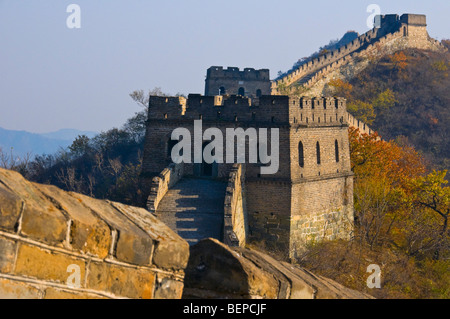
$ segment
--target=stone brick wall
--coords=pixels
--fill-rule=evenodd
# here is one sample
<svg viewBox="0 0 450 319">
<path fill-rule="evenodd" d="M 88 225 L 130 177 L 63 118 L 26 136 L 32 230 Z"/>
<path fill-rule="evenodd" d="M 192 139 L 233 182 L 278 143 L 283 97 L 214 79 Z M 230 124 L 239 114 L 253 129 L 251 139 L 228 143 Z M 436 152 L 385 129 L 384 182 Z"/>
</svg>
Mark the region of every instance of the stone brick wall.
<svg viewBox="0 0 450 319">
<path fill-rule="evenodd" d="M 370 135 L 374 133 L 376 131 L 374 131 L 365 123 L 355 118 L 354 116 L 347 112 L 347 119 L 346 121 L 350 127 L 352 127 L 356 129 L 359 129 L 359 132 L 362 134 L 366 134 Z"/>
<path fill-rule="evenodd" d="M 151 213 L 155 213 L 158 207 L 159 203 L 163 198 L 170 188 L 174 186 L 184 175 L 184 164 L 182 163 L 178 164 L 172 163 L 167 168 L 162 171 L 160 175 L 153 178 L 149 196 L 147 202 L 147 208 Z"/>
<path fill-rule="evenodd" d="M 249 242 L 258 244 L 266 249 L 278 251 L 284 254 L 288 255 L 290 240 L 291 199 L 291 186 L 289 181 L 278 181 L 247 179 L 246 182 L 247 204 L 249 221 Z"/>
<path fill-rule="evenodd" d="M 291 257 L 295 258 L 302 252 L 306 243 L 317 242 L 324 240 L 332 240 L 340 238 L 345 239 L 350 239 L 353 233 L 354 214 L 353 211 L 353 176 L 340 175 L 339 176 L 311 179 L 293 185 L 292 192 L 292 214 L 290 232 L 291 241 L 290 249 Z"/>
<path fill-rule="evenodd" d="M 245 182 L 245 165 L 241 164 L 234 164 L 228 182 L 227 191 L 225 199 L 224 214 L 224 243 L 230 246 L 234 247 L 238 246 L 243 247 L 247 242 L 248 226 L 248 219 L 246 203 Z"/>
<path fill-rule="evenodd" d="M 180 298 L 183 290 L 184 269 L 187 265 L 189 254 L 188 244 L 166 226 L 145 210 L 112 202 L 93 199 L 83 195 L 65 192 L 53 186 L 41 185 L 28 182 L 18 173 L 0 169 L 0 298 L 157 298 Z"/>
</svg>

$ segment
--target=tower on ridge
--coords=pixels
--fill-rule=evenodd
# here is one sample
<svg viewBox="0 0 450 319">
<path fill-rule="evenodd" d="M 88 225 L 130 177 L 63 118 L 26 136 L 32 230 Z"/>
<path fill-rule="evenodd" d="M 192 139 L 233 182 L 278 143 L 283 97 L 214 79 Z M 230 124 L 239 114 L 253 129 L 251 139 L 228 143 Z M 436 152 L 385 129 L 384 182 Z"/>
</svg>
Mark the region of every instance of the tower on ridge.
<svg viewBox="0 0 450 319">
<path fill-rule="evenodd" d="M 235 67 L 228 67 L 227 69 L 223 69 L 223 67 L 213 66 L 207 70 L 207 74 L 205 86 L 205 96 L 230 95 L 235 95 L 246 96 L 252 98 L 257 98 L 263 95 L 270 95 L 271 91 L 271 86 L 269 70 L 265 69 L 256 70 L 252 68 L 246 68 L 242 71 Z"/>
</svg>

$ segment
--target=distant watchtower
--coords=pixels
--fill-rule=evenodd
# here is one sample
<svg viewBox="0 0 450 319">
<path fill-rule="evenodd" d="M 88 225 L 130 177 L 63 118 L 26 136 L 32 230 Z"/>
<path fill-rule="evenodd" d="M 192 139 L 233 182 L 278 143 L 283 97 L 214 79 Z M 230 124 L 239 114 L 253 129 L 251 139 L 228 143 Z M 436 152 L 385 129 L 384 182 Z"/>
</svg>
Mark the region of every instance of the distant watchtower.
<svg viewBox="0 0 450 319">
<path fill-rule="evenodd" d="M 394 33 L 400 31 L 401 35 L 406 43 L 406 46 L 421 49 L 428 49 L 430 44 L 429 41 L 430 37 L 427 31 L 427 21 L 425 15 L 417 14 L 404 14 L 400 16 L 396 14 L 391 14 L 387 15 L 383 15 L 379 17 L 380 21 L 380 27 L 378 31 L 378 36 L 380 37 L 390 33 Z"/>
<path fill-rule="evenodd" d="M 267 69 L 256 70 L 252 68 L 246 68 L 242 71 L 235 67 L 228 67 L 227 69 L 223 69 L 223 67 L 213 66 L 207 70 L 207 76 L 205 86 L 205 96 L 230 95 L 238 95 L 253 98 L 257 98 L 263 95 L 270 95 L 271 91 L 271 86 L 269 70 Z"/>
</svg>

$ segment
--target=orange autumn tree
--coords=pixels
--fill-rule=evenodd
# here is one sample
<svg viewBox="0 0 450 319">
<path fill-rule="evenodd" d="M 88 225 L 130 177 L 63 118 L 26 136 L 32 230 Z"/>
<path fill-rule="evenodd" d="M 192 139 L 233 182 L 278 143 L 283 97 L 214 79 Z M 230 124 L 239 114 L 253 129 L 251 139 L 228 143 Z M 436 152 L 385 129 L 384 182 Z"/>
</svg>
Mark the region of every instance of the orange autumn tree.
<svg viewBox="0 0 450 319">
<path fill-rule="evenodd" d="M 396 69 L 400 72 L 402 72 L 408 65 L 408 58 L 403 51 L 399 51 L 401 52 L 397 52 L 389 57 L 390 60 L 393 64 L 395 69 Z"/>
<path fill-rule="evenodd" d="M 422 158 L 413 147 L 399 145 L 392 141 L 384 141 L 375 133 L 370 135 L 360 134 L 358 129 L 349 128 L 350 148 L 352 169 L 355 174 L 354 192 L 355 206 L 356 234 L 360 241 L 369 244 L 371 249 L 386 245 L 392 246 L 403 251 L 410 256 L 421 258 L 431 258 L 435 260 L 448 258 L 450 245 L 449 219 L 450 215 L 450 187 L 447 186 L 446 171 L 439 172 L 434 171 L 426 176 L 426 168 Z"/>
<path fill-rule="evenodd" d="M 355 205 L 355 219 L 357 227 L 357 238 L 369 244 L 372 249 L 389 243 L 400 242 L 401 233 L 398 229 L 407 217 L 407 188 L 411 179 L 421 176 L 425 171 L 425 166 L 422 159 L 412 147 L 401 147 L 393 142 L 382 141 L 377 133 L 371 134 L 360 134 L 358 129 L 349 128 L 351 163 L 352 170 L 355 174 L 355 185 L 354 189 Z"/>
</svg>

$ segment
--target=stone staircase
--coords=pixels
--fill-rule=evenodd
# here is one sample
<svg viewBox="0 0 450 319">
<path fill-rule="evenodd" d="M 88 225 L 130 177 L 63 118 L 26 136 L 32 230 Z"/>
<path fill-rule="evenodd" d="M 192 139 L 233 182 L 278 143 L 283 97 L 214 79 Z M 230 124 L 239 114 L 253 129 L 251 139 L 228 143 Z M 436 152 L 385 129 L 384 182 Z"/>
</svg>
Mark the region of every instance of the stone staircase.
<svg viewBox="0 0 450 319">
<path fill-rule="evenodd" d="M 222 241 L 224 213 L 224 202 L 227 184 L 226 182 L 208 179 L 190 178 L 184 178 L 171 188 L 160 202 L 156 211 L 156 216 L 169 227 L 177 233 L 191 245 L 195 244 L 202 239 L 207 238 L 214 238 Z"/>
</svg>

